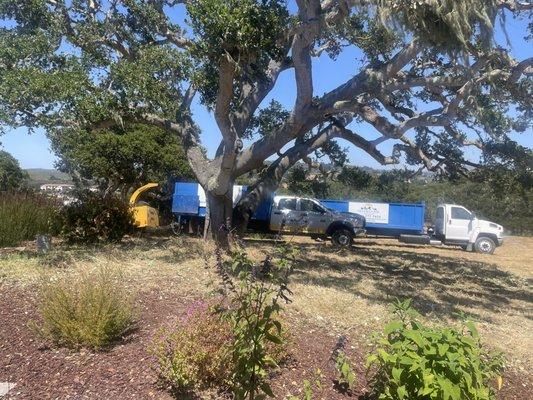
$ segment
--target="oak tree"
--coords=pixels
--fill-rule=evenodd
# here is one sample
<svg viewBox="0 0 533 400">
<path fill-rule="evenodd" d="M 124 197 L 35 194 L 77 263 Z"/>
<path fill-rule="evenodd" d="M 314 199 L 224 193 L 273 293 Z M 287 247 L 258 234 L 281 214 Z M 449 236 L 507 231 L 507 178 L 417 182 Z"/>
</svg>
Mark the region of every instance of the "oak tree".
<svg viewBox="0 0 533 400">
<path fill-rule="evenodd" d="M 83 129 L 63 129 L 50 132 L 51 146 L 58 159 L 55 166 L 60 170 L 73 176 L 77 182 L 96 183 L 104 193 L 111 193 L 120 192 L 125 201 L 132 190 L 149 182 L 159 183 L 161 187 L 165 186 L 169 180 L 178 179 L 182 180 L 193 179 L 192 173 L 186 160 L 185 155 L 178 137 L 158 127 L 140 124 L 134 124 L 123 127 L 115 127 L 94 133 Z"/>
<path fill-rule="evenodd" d="M 447 174 L 459 174 L 463 167 L 480 163 L 465 156 L 463 149 L 470 146 L 482 153 L 499 149 L 494 144 L 509 143 L 508 133 L 531 129 L 531 74 L 533 59 L 515 60 L 505 48 L 494 44 L 492 30 L 498 19 L 533 9 L 533 3 L 514 0 L 300 0 L 287 3 L 281 0 L 0 0 L 0 16 L 3 20 L 0 39 L 0 119 L 5 126 L 43 127 L 49 131 L 71 127 L 91 132 L 132 123 L 154 125 L 170 131 L 181 139 L 191 168 L 206 192 L 213 235 L 223 242 L 232 213 L 231 189 L 236 178 L 256 169 L 261 176 L 237 207 L 242 226 L 267 191 L 275 189 L 284 173 L 297 162 L 334 141 L 343 140 L 369 154 L 383 165 L 404 161 Z M 314 59 L 324 54 L 336 61 L 340 54 L 356 47 L 365 57 L 362 63 L 354 61 L 353 75 L 337 87 L 323 93 L 314 91 Z M 197 100 L 213 112 L 221 139 L 214 157 L 208 158 L 201 141 L 202 134 L 190 104 Z M 294 104 L 289 110 L 265 103 L 282 73 L 293 75 L 296 89 Z M 358 130 L 362 122 L 376 131 L 377 138 L 369 140 Z M 394 142 L 392 154 L 384 154 L 382 142 Z"/>
<path fill-rule="evenodd" d="M 17 190 L 24 188 L 27 184 L 30 178 L 27 172 L 21 168 L 18 161 L 12 155 L 5 151 L 0 150 L 0 191 Z"/>
</svg>

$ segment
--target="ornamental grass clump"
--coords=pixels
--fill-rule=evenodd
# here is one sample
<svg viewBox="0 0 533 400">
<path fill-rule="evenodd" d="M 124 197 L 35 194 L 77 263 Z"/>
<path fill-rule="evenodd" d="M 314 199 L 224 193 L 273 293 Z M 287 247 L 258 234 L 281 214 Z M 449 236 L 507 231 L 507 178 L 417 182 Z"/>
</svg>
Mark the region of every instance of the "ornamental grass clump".
<svg viewBox="0 0 533 400">
<path fill-rule="evenodd" d="M 376 368 L 372 383 L 374 397 L 385 400 L 427 400 L 431 399 L 442 400 L 488 400 L 497 398 L 493 386 L 500 387 L 502 383 L 501 372 L 504 364 L 501 355 L 489 352 L 481 345 L 479 335 L 473 323 L 465 319 L 459 328 L 451 327 L 429 327 L 418 321 L 418 315 L 410 306 L 410 300 L 398 301 L 394 304 L 396 318 L 386 326 L 376 351 L 367 358 L 367 366 Z"/>
<path fill-rule="evenodd" d="M 132 296 L 125 287 L 123 279 L 119 272 L 110 268 L 103 267 L 75 276 L 71 275 L 49 280 L 43 283 L 40 294 L 39 311 L 43 322 L 37 328 L 41 335 L 57 345 L 76 349 L 80 348 L 101 349 L 119 340 L 134 328 L 135 316 Z"/>
</svg>

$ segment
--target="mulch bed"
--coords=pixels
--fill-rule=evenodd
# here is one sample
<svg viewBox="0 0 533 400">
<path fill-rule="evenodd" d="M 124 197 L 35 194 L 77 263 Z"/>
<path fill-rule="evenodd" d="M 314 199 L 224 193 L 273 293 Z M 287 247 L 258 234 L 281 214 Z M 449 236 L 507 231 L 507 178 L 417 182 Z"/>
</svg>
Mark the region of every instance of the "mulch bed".
<svg viewBox="0 0 533 400">
<path fill-rule="evenodd" d="M 144 293 L 138 300 L 140 311 L 140 321 L 138 329 L 127 337 L 125 341 L 104 352 L 76 352 L 48 347 L 28 325 L 37 319 L 34 292 L 30 289 L 22 290 L 7 286 L 0 287 L 0 382 L 13 382 L 17 384 L 4 399 L 172 399 L 171 394 L 157 386 L 157 377 L 153 367 L 153 362 L 147 350 L 156 331 L 162 325 L 172 323 L 194 299 L 162 296 L 159 292 Z M 279 373 L 272 377 L 272 385 L 277 398 L 283 399 L 287 394 L 301 395 L 302 381 L 306 379 L 313 381 L 317 367 L 322 371 L 322 389 L 314 389 L 314 399 L 344 399 L 348 398 L 363 399 L 366 389 L 364 361 L 369 348 L 358 342 L 358 332 L 348 332 L 349 339 L 346 351 L 353 363 L 357 377 L 357 386 L 352 393 L 343 392 L 341 388 L 335 387 L 335 375 L 330 353 L 338 340 L 323 328 L 294 323 L 290 358 Z M 500 400 L 522 400 L 531 399 L 531 376 L 521 376 L 509 371 L 505 376 L 505 384 L 500 394 Z"/>
</svg>

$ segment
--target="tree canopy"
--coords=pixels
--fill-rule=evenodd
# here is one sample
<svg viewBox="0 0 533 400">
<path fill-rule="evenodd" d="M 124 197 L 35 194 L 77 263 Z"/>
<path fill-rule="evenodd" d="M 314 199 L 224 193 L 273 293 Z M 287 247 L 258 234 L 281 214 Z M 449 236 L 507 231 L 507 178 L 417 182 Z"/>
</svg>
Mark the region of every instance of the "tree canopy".
<svg viewBox="0 0 533 400">
<path fill-rule="evenodd" d="M 113 192 L 119 189 L 126 195 L 130 189 L 151 182 L 165 184 L 172 179 L 192 179 L 192 173 L 187 163 L 179 138 L 160 128 L 148 125 L 134 124 L 123 128 L 117 127 L 93 133 L 87 130 L 71 129 L 63 129 L 51 133 L 52 148 L 58 157 L 57 167 L 60 171 L 68 173 L 81 180 L 86 180 L 98 183 L 106 192 Z"/>
<path fill-rule="evenodd" d="M 10 154 L 5 151 L 0 150 L 0 191 L 17 190 L 25 187 L 29 178 L 28 173 L 21 168 L 18 161 Z"/>
<path fill-rule="evenodd" d="M 382 164 L 405 162 L 448 176 L 466 174 L 465 166 L 476 167 L 488 160 L 526 160 L 530 169 L 530 157 L 515 157 L 525 151 L 509 139 L 509 133 L 531 130 L 533 59 L 515 60 L 507 49 L 493 42 L 493 28 L 499 19 L 505 27 L 505 16 L 530 14 L 533 4 L 514 0 L 302 0 L 287 3 L 277 0 L 0 0 L 0 18 L 4 20 L 0 42 L 0 119 L 4 126 L 44 127 L 50 132 L 72 127 L 90 132 L 131 123 L 141 123 L 161 127 L 181 138 L 192 171 L 206 191 L 213 226 L 225 225 L 232 211 L 230 190 L 235 179 L 253 170 L 262 170 L 259 179 L 237 209 L 242 216 L 251 213 L 264 193 L 276 187 L 289 167 L 319 151 L 339 155 L 333 143 L 342 140 L 360 149 Z M 324 54 L 335 60 L 345 51 L 355 48 L 363 52 L 364 63 L 354 63 L 354 73 L 344 83 L 320 95 L 314 89 L 313 60 Z M 202 135 L 190 105 L 196 100 L 212 111 L 221 137 L 215 156 L 208 158 L 201 142 Z M 286 110 L 275 103 L 265 103 L 281 74 L 291 72 L 297 89 L 292 109 Z M 374 131 L 374 140 L 359 131 L 363 122 Z M 383 142 L 394 142 L 392 154 L 383 153 Z M 463 149 L 472 147 L 480 157 L 468 157 Z"/>
</svg>

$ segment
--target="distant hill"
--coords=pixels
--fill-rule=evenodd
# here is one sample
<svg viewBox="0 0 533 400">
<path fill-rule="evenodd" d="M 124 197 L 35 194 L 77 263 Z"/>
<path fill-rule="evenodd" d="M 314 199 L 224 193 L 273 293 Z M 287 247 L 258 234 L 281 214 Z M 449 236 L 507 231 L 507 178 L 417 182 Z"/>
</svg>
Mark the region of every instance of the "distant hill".
<svg viewBox="0 0 533 400">
<path fill-rule="evenodd" d="M 41 185 L 47 183 L 72 183 L 71 177 L 67 174 L 58 171 L 54 169 L 33 168 L 35 169 L 26 169 L 30 177 L 31 182 L 36 185 Z"/>
</svg>

